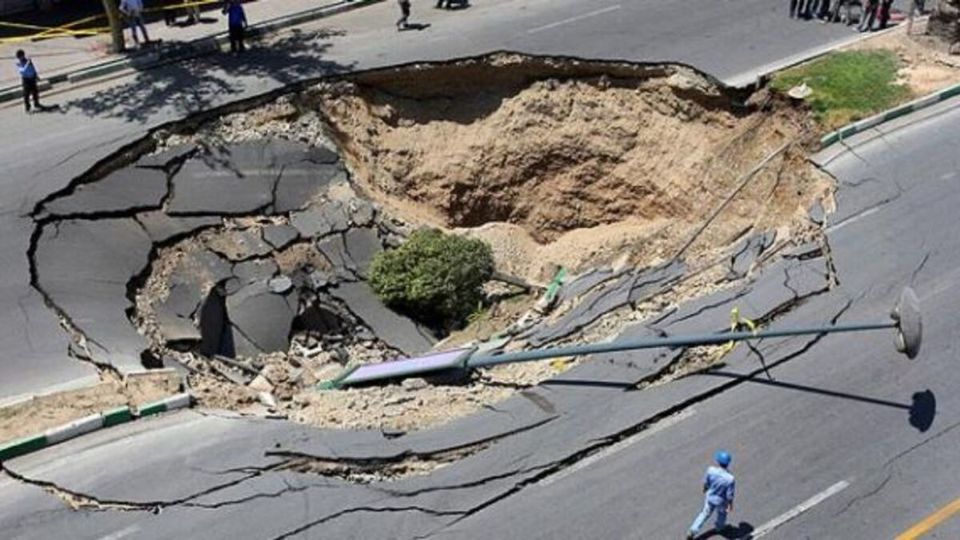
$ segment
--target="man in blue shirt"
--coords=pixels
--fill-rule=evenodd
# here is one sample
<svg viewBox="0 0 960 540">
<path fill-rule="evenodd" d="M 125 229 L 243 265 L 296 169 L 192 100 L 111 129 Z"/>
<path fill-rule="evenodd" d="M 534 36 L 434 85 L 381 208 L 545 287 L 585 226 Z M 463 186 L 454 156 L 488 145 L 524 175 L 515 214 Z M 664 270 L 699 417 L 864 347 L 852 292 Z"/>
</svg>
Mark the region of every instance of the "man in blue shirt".
<svg viewBox="0 0 960 540">
<path fill-rule="evenodd" d="M 726 526 L 727 513 L 733 510 L 733 506 L 735 491 L 735 479 L 728 469 L 732 460 L 731 454 L 723 450 L 719 450 L 713 455 L 717 466 L 708 467 L 705 475 L 703 489 L 705 496 L 704 507 L 691 526 L 687 536 L 688 540 L 695 538 L 701 528 L 714 512 L 716 512 L 715 530 L 720 531 Z"/>
<path fill-rule="evenodd" d="M 38 110 L 42 110 L 39 100 L 38 81 L 39 79 L 37 71 L 31 59 L 27 58 L 23 50 L 16 51 L 17 67 L 22 82 L 23 96 L 26 112 L 31 114 L 31 99 L 32 97 L 34 107 Z"/>
<path fill-rule="evenodd" d="M 229 0 L 222 11 L 227 15 L 228 21 L 228 29 L 231 51 L 237 53 L 245 51 L 244 38 L 244 32 L 247 26 L 247 21 L 244 10 L 239 0 Z"/>
</svg>

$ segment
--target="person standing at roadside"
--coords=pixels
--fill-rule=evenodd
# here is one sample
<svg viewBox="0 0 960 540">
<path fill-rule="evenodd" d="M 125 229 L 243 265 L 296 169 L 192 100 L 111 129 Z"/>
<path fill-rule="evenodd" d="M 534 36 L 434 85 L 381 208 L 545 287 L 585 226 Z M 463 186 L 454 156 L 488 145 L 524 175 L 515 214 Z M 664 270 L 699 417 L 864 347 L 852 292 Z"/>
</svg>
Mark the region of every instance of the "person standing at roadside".
<svg viewBox="0 0 960 540">
<path fill-rule="evenodd" d="M 404 30 L 408 28 L 408 19 L 410 15 L 411 9 L 411 4 L 410 0 L 398 0 L 401 12 L 401 16 L 398 20 L 396 24 L 398 30 Z"/>
<path fill-rule="evenodd" d="M 236 53 L 241 53 L 245 51 L 245 46 L 244 42 L 245 36 L 245 31 L 248 25 L 244 10 L 239 0 L 229 0 L 221 12 L 227 15 L 228 23 L 228 30 L 231 52 Z"/>
<path fill-rule="evenodd" d="M 143 0 L 120 0 L 119 9 L 128 22 L 134 43 L 138 45 L 140 44 L 137 33 L 138 26 L 143 34 L 143 40 L 144 44 L 149 44 L 149 39 L 143 18 L 143 14 L 144 7 Z"/>
<path fill-rule="evenodd" d="M 886 29 L 889 21 L 892 4 L 893 0 L 880 0 L 879 13 L 879 29 Z"/>
<path fill-rule="evenodd" d="M 864 0 L 861 18 L 861 22 L 857 29 L 861 32 L 867 32 L 871 30 L 879 8 L 879 0 Z"/>
<path fill-rule="evenodd" d="M 31 59 L 28 58 L 23 50 L 16 51 L 17 68 L 22 82 L 23 96 L 26 112 L 31 114 L 31 97 L 32 99 L 35 110 L 42 110 L 39 100 L 39 94 L 38 85 L 39 77 L 36 69 Z"/>
<path fill-rule="evenodd" d="M 719 450 L 713 455 L 717 466 L 711 466 L 707 468 L 704 479 L 703 490 L 705 497 L 703 509 L 693 522 L 687 534 L 687 540 L 694 539 L 704 524 L 714 512 L 716 512 L 715 531 L 720 532 L 726 525 L 727 514 L 733 510 L 735 491 L 735 478 L 728 470 L 732 460 L 732 456 L 724 450 Z"/>
</svg>

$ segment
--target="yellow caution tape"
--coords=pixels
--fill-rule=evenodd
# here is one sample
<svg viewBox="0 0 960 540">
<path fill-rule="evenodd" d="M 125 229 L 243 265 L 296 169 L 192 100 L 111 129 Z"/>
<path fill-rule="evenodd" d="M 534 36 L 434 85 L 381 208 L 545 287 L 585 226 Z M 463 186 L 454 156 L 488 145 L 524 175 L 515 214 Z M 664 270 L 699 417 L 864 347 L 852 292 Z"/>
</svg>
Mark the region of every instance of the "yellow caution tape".
<svg viewBox="0 0 960 540">
<path fill-rule="evenodd" d="M 734 306 L 731 310 L 731 319 L 730 332 L 738 332 L 741 328 L 746 327 L 754 334 L 758 332 L 758 327 L 755 322 L 748 318 L 742 317 L 738 307 Z M 725 346 L 724 344 L 723 354 L 728 354 L 735 346 L 737 342 L 733 341 L 729 341 Z"/>
</svg>

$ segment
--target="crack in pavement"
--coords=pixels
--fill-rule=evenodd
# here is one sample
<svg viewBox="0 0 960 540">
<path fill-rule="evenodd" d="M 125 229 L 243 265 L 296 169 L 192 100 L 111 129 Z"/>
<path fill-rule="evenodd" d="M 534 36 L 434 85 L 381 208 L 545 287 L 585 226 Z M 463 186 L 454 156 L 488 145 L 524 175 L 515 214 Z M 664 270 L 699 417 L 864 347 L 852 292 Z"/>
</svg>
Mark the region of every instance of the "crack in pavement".
<svg viewBox="0 0 960 540">
<path fill-rule="evenodd" d="M 891 470 L 879 484 L 878 486 L 868 492 L 858 496 L 852 499 L 838 511 L 834 513 L 834 517 L 838 517 L 848 511 L 852 507 L 858 503 L 875 495 L 883 489 L 893 477 L 893 473 Z"/>
</svg>

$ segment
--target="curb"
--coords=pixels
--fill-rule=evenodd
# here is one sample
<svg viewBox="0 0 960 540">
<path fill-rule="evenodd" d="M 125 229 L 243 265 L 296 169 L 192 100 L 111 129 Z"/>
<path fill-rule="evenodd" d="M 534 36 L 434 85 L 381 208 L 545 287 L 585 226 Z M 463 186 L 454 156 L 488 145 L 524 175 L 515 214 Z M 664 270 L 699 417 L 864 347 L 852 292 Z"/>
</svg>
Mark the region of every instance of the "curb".
<svg viewBox="0 0 960 540">
<path fill-rule="evenodd" d="M 221 51 L 223 46 L 228 43 L 228 32 L 221 32 L 214 35 L 179 44 L 166 51 L 155 51 L 129 58 L 120 58 L 81 68 L 70 72 L 53 75 L 40 80 L 40 90 L 45 90 L 64 83 L 76 83 L 117 73 L 129 69 L 146 70 L 177 61 L 186 60 Z M 386 0 L 341 0 L 339 2 L 271 19 L 250 25 L 248 29 L 248 37 L 253 38 L 308 22 L 328 17 L 370 5 L 381 3 Z M 0 88 L 0 103 L 21 99 L 21 86 L 18 84 Z"/>
<path fill-rule="evenodd" d="M 0 462 L 24 455 L 97 430 L 130 422 L 138 418 L 150 416 L 177 409 L 189 407 L 192 402 L 192 396 L 188 393 L 180 393 L 155 402 L 145 404 L 135 411 L 126 406 L 113 409 L 78 419 L 57 427 L 49 429 L 41 434 L 23 437 L 0 445 Z"/>
<path fill-rule="evenodd" d="M 960 95 L 960 84 L 955 84 L 944 89 L 919 98 L 881 113 L 853 123 L 825 135 L 820 140 L 821 150 L 850 136 L 866 131 L 886 122 L 926 108 L 956 96 Z"/>
</svg>

